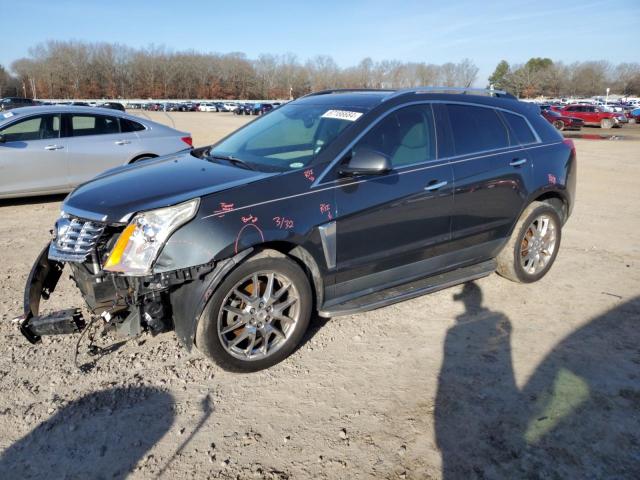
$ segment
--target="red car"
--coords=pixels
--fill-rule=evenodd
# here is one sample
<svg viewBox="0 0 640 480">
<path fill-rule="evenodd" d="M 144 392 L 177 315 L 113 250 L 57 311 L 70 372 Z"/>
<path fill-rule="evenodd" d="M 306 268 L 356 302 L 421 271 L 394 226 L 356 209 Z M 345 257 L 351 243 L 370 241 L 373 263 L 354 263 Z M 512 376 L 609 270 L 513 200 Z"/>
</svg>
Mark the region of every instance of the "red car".
<svg viewBox="0 0 640 480">
<path fill-rule="evenodd" d="M 628 121 L 623 114 L 614 112 L 608 112 L 594 105 L 575 104 L 573 105 L 568 105 L 559 110 L 556 106 L 551 108 L 565 116 L 576 117 L 582 119 L 585 125 L 592 126 L 600 126 L 601 128 L 608 129 L 614 127 L 620 127 Z"/>
<path fill-rule="evenodd" d="M 541 115 L 558 130 L 580 130 L 584 124 L 584 121 L 582 119 L 575 117 L 571 117 L 563 115 L 557 111 L 550 109 L 541 109 Z"/>
</svg>

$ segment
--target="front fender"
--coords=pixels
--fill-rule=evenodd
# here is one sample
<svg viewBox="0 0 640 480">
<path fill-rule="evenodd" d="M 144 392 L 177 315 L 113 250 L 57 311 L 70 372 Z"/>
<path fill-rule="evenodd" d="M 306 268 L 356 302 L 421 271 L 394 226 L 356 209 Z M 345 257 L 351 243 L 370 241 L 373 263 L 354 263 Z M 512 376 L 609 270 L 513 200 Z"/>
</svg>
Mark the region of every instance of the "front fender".
<svg viewBox="0 0 640 480">
<path fill-rule="evenodd" d="M 322 259 L 321 247 L 313 239 L 318 226 L 332 221 L 337 215 L 333 188 L 310 188 L 315 177 L 312 169 L 266 178 L 260 181 L 203 197 L 196 217 L 178 230 L 168 239 L 154 266 L 154 274 L 205 264 L 229 258 L 248 248 L 268 243 L 284 242 L 290 245 L 303 247 L 311 253 L 319 266 Z"/>
<path fill-rule="evenodd" d="M 213 270 L 200 278 L 184 284 L 170 293 L 170 301 L 172 310 L 173 322 L 176 335 L 185 348 L 189 351 L 193 348 L 197 323 L 209 299 L 219 284 L 232 269 L 251 253 L 253 249 L 249 248 L 230 258 L 218 262 Z"/>
</svg>

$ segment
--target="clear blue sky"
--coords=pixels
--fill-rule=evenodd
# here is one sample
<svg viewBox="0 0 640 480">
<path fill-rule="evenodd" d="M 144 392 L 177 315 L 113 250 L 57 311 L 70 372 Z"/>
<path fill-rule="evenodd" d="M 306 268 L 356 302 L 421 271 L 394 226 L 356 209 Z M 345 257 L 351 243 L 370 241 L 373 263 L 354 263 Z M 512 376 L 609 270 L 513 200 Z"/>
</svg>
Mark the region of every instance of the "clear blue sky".
<svg viewBox="0 0 640 480">
<path fill-rule="evenodd" d="M 640 0 L 525 0 L 476 1 L 328 0 L 309 1 L 175 0 L 0 0 L 0 17 L 4 18 L 0 43 L 0 64 L 8 65 L 14 60 L 28 54 L 28 48 L 48 39 L 116 42 L 134 47 L 163 45 L 172 50 L 194 49 L 205 52 L 243 51 L 252 59 L 262 53 L 295 53 L 302 60 L 318 54 L 330 54 L 340 66 L 350 66 L 368 56 L 375 60 L 392 59 L 441 63 L 470 58 L 480 67 L 479 82 L 482 86 L 501 58 L 518 64 L 535 55 L 567 62 L 605 59 L 614 63 L 640 61 Z"/>
</svg>

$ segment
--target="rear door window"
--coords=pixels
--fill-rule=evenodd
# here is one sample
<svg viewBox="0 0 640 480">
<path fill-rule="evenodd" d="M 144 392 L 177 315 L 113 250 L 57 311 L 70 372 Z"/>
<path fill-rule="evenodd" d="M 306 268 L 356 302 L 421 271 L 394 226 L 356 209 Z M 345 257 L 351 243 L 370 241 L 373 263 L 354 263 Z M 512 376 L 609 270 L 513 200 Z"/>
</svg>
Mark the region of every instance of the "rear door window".
<svg viewBox="0 0 640 480">
<path fill-rule="evenodd" d="M 120 129 L 118 119 L 114 117 L 99 115 L 75 114 L 71 114 L 71 136 L 75 137 L 92 135 L 115 134 L 119 133 Z"/>
<path fill-rule="evenodd" d="M 456 154 L 463 155 L 505 148 L 510 146 L 508 131 L 495 110 L 491 108 L 457 104 L 448 104 L 447 106 Z"/>
<path fill-rule="evenodd" d="M 526 121 L 522 116 L 505 112 L 502 112 L 503 117 L 505 118 L 516 138 L 520 144 L 528 144 L 537 142 L 537 138 Z"/>
</svg>

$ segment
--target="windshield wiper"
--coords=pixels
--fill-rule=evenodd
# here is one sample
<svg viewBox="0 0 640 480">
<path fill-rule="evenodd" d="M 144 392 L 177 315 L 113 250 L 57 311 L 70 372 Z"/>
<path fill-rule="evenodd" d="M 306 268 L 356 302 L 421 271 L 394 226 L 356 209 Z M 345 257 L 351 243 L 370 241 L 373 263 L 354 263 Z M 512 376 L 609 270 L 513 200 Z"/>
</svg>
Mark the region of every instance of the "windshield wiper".
<svg viewBox="0 0 640 480">
<path fill-rule="evenodd" d="M 213 159 L 217 159 L 227 161 L 233 164 L 238 165 L 250 170 L 257 170 L 247 162 L 236 157 L 209 153 L 208 157 Z"/>
</svg>

